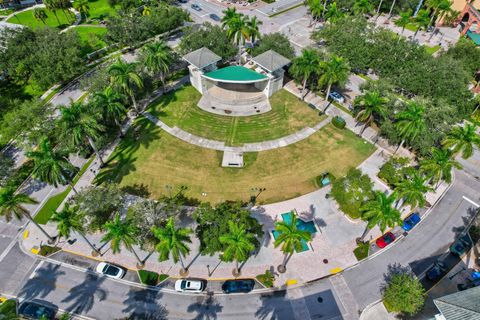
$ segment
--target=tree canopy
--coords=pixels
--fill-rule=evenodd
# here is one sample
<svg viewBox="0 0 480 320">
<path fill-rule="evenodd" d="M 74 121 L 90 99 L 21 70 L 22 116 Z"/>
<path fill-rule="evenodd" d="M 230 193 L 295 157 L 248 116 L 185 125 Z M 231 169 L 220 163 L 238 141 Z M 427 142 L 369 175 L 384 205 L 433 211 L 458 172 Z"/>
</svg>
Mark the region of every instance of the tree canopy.
<svg viewBox="0 0 480 320">
<path fill-rule="evenodd" d="M 332 195 L 339 205 L 341 210 L 353 218 L 359 218 L 361 214 L 360 208 L 364 202 L 373 198 L 373 183 L 369 177 L 361 172 L 359 169 L 352 168 L 348 172 L 346 176 L 335 181 L 332 186 Z"/>
<path fill-rule="evenodd" d="M 272 50 L 289 59 L 293 59 L 295 56 L 295 51 L 288 38 L 284 34 L 278 33 L 273 33 L 264 35 L 258 43 L 253 49 L 252 56 L 256 56 L 260 54 L 269 50 Z"/>
<path fill-rule="evenodd" d="M 109 18 L 109 22 L 107 28 L 106 40 L 112 43 L 118 43 L 122 45 L 136 45 L 156 35 L 161 34 L 181 26 L 188 18 L 188 13 L 181 8 L 168 5 L 163 3 L 156 6 L 151 6 L 151 14 L 142 16 L 142 12 L 135 8 L 119 10 L 117 15 Z"/>
<path fill-rule="evenodd" d="M 425 290 L 418 279 L 408 273 L 401 273 L 392 275 L 385 288 L 383 294 L 384 302 L 388 309 L 388 310 L 396 312 L 403 312 L 412 315 L 421 310 L 425 302 Z"/>
<path fill-rule="evenodd" d="M 195 212 L 194 217 L 198 225 L 196 229 L 196 234 L 200 241 L 200 250 L 202 254 L 208 254 L 212 255 L 218 252 L 223 252 L 227 245 L 220 242 L 220 237 L 228 235 L 230 231 L 229 226 L 230 221 L 238 225 L 243 225 L 246 233 L 254 234 L 258 239 L 263 235 L 262 226 L 254 217 L 250 216 L 250 212 L 242 207 L 240 203 L 225 202 L 213 207 L 208 203 L 201 204 Z"/>
<path fill-rule="evenodd" d="M 84 69 L 84 64 L 81 51 L 81 41 L 77 34 L 73 32 L 59 33 L 54 29 L 46 27 L 32 30 L 25 28 L 0 35 L 0 42 L 5 43 L 5 50 L 0 51 L 0 70 L 6 70 L 9 78 L 14 81 L 24 83 L 31 80 L 43 89 L 47 88 L 55 83 L 66 81 L 81 73 Z"/>
<path fill-rule="evenodd" d="M 179 46 L 182 54 L 185 54 L 203 47 L 207 48 L 221 57 L 225 60 L 231 59 L 237 53 L 237 49 L 233 43 L 229 40 L 225 31 L 219 26 L 213 25 L 209 23 L 204 23 L 200 28 L 192 27 L 188 28 L 184 33 Z"/>
</svg>

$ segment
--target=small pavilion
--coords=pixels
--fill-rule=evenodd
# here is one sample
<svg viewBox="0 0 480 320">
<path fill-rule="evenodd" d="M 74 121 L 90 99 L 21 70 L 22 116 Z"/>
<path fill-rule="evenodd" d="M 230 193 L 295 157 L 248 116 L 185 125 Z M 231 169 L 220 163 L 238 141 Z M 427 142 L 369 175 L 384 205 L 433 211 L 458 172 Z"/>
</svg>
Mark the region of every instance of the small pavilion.
<svg viewBox="0 0 480 320">
<path fill-rule="evenodd" d="M 217 64 L 223 59 L 207 48 L 203 47 L 184 56 L 183 59 L 189 63 L 190 82 L 203 96 L 197 105 L 204 110 L 217 114 L 235 116 L 248 116 L 269 112 L 271 108 L 268 98 L 283 87 L 284 73 L 284 68 L 291 61 L 272 50 L 270 50 L 254 57 L 247 66 L 228 66 L 221 68 L 217 68 Z"/>
</svg>

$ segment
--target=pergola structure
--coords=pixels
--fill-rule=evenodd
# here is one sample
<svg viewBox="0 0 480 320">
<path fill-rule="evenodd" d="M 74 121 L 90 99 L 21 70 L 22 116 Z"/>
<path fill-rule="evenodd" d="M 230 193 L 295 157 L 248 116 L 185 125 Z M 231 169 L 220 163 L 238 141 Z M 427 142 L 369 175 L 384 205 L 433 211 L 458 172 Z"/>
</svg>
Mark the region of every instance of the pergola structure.
<svg viewBox="0 0 480 320">
<path fill-rule="evenodd" d="M 217 114 L 235 116 L 248 116 L 269 112 L 271 108 L 268 98 L 283 87 L 284 67 L 290 63 L 288 59 L 271 50 L 254 57 L 248 66 L 228 66 L 218 69 L 217 64 L 222 58 L 206 48 L 201 48 L 182 57 L 189 63 L 190 83 L 203 95 L 198 106 L 206 111 Z"/>
</svg>

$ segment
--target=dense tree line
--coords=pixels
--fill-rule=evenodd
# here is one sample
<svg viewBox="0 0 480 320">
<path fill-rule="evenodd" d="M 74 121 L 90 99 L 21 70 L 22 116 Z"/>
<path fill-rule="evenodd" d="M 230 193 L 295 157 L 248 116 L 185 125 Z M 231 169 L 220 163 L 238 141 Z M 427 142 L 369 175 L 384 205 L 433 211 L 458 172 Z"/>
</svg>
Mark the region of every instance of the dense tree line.
<svg viewBox="0 0 480 320">
<path fill-rule="evenodd" d="M 150 7 L 148 13 L 141 11 L 136 8 L 126 9 L 119 10 L 116 16 L 109 18 L 107 29 L 106 40 L 112 43 L 118 43 L 122 45 L 136 45 L 154 36 L 174 29 L 183 25 L 185 21 L 189 19 L 188 13 L 180 8 L 163 4 Z"/>
<path fill-rule="evenodd" d="M 24 83 L 30 80 L 34 82 L 42 88 L 45 89 L 53 84 L 67 80 L 82 72 L 84 65 L 81 55 L 81 46 L 79 36 L 75 33 L 58 33 L 56 29 L 46 28 L 32 30 L 27 28 L 23 28 L 18 30 L 0 34 L 0 42 L 5 43 L 5 50 L 0 51 L 0 69 L 6 71 L 7 77 L 6 81 L 10 81 Z"/>
<path fill-rule="evenodd" d="M 371 69 L 383 79 L 389 81 L 398 90 L 407 94 L 424 96 L 435 101 L 443 101 L 455 106 L 463 117 L 473 111 L 473 106 L 470 102 L 472 95 L 466 86 L 473 77 L 471 70 L 480 68 L 480 59 L 473 62 L 471 58 L 457 53 L 459 51 L 463 52 L 468 45 L 461 42 L 462 48 L 443 53 L 436 58 L 427 53 L 423 47 L 411 42 L 404 38 L 382 28 L 376 28 L 362 18 L 345 17 L 337 23 L 328 25 L 322 30 L 313 35 L 314 39 L 325 41 L 329 51 L 345 58 L 349 61 L 353 69 L 364 72 Z"/>
</svg>

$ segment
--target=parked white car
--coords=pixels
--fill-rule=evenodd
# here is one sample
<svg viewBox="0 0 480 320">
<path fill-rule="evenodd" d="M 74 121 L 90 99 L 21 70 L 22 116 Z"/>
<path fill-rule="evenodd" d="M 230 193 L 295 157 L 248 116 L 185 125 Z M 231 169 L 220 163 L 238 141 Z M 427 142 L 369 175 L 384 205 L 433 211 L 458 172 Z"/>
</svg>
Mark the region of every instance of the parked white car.
<svg viewBox="0 0 480 320">
<path fill-rule="evenodd" d="M 198 293 L 202 292 L 205 288 L 205 284 L 204 281 L 198 280 L 184 279 L 180 279 L 175 282 L 175 290 L 179 292 L 185 292 Z"/>
<path fill-rule="evenodd" d="M 116 279 L 121 279 L 125 274 L 125 270 L 115 265 L 106 262 L 102 262 L 98 264 L 96 268 L 96 272 L 97 272 L 108 277 Z"/>
</svg>

